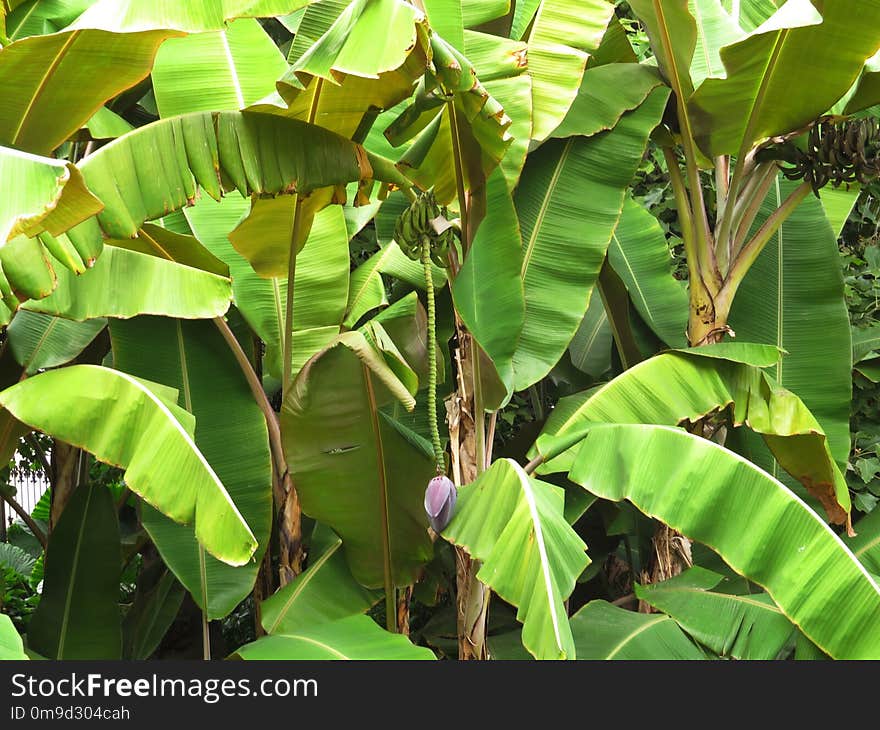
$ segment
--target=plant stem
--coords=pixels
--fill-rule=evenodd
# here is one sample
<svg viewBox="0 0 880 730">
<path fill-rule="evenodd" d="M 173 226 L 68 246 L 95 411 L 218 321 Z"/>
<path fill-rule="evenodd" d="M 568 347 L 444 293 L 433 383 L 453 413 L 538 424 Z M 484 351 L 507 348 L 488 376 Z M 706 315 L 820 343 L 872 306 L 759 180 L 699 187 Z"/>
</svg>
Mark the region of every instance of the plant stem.
<svg viewBox="0 0 880 730">
<path fill-rule="evenodd" d="M 729 239 L 730 262 L 737 257 L 743 246 L 745 240 L 760 210 L 766 196 L 776 179 L 778 172 L 775 163 L 763 171 L 761 175 L 756 174 L 758 182 L 751 186 L 752 179 L 744 186 L 743 195 L 743 209 L 739 212 L 735 211 L 734 216 L 735 230 Z"/>
<path fill-rule="evenodd" d="M 498 414 L 497 409 L 491 412 L 489 421 L 487 438 L 486 439 L 486 450 L 485 463 L 487 466 L 491 465 L 495 433 Z"/>
<path fill-rule="evenodd" d="M 17 502 L 13 497 L 0 490 L 0 497 L 13 509 L 32 532 L 40 543 L 44 551 L 47 549 L 48 540 L 46 536 L 31 517 Z"/>
<path fill-rule="evenodd" d="M 544 456 L 539 455 L 526 464 L 523 468 L 526 474 L 533 474 L 538 467 L 544 463 Z"/>
<path fill-rule="evenodd" d="M 301 231 L 301 199 L 298 194 L 294 210 L 294 217 L 290 241 L 286 299 L 284 340 L 283 385 L 283 397 L 289 392 L 292 376 L 294 300 L 297 246 L 297 241 Z"/>
</svg>

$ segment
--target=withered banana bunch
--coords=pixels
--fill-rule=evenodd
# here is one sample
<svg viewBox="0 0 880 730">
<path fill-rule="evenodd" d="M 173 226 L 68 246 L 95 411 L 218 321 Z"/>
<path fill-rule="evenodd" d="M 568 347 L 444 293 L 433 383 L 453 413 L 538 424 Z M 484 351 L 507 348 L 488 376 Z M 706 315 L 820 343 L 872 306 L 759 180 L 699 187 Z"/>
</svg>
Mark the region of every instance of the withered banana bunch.
<svg viewBox="0 0 880 730">
<path fill-rule="evenodd" d="M 446 267 L 448 253 L 454 242 L 455 233 L 454 228 L 446 218 L 446 211 L 438 205 L 431 190 L 420 194 L 416 201 L 401 213 L 396 222 L 394 236 L 395 240 L 403 252 L 410 258 L 417 261 L 421 260 L 422 246 L 427 242 L 430 247 L 431 260 L 439 267 Z"/>
<path fill-rule="evenodd" d="M 821 188 L 830 183 L 836 188 L 856 182 L 866 184 L 880 177 L 880 122 L 875 118 L 865 118 L 837 123 L 827 120 L 820 120 L 810 130 L 805 148 L 793 145 L 789 146 L 783 159 L 791 163 L 792 167 L 782 167 L 783 174 L 790 180 L 802 179 L 810 184 L 816 196 Z"/>
</svg>

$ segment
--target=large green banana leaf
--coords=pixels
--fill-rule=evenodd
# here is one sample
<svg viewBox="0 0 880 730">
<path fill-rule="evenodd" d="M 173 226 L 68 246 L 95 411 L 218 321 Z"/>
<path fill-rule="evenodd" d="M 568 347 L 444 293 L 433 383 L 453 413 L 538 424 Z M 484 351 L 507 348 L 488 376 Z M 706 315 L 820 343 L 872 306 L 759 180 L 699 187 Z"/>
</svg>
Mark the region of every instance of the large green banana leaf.
<svg viewBox="0 0 880 730">
<path fill-rule="evenodd" d="M 332 621 L 363 613 L 381 598 L 381 592 L 367 590 L 355 581 L 346 563 L 341 539 L 327 527 L 319 524 L 313 533 L 309 549 L 309 568 L 263 602 L 261 606 L 261 624 L 268 634 L 291 634 L 324 622 Z"/>
<path fill-rule="evenodd" d="M 455 517 L 443 532 L 444 537 L 463 548 L 482 564 L 477 576 L 507 602 L 517 607 L 517 619 L 523 623 L 522 643 L 538 659 L 575 659 L 575 648 L 564 604 L 574 588 L 577 577 L 589 563 L 584 544 L 564 517 L 564 494 L 562 489 L 528 476 L 517 463 L 509 459 L 500 459 L 471 484 L 460 489 Z"/>
<path fill-rule="evenodd" d="M 854 554 L 866 568 L 874 574 L 880 574 L 880 512 L 875 510 L 857 522 L 855 526 L 856 536 L 844 539 Z"/>
<path fill-rule="evenodd" d="M 155 652 L 176 618 L 186 594 L 184 587 L 178 582 L 173 573 L 167 570 L 161 563 L 153 566 L 154 570 L 145 570 L 140 573 L 135 598 L 123 621 L 123 659 L 146 660 Z M 144 588 L 144 580 L 159 571 L 155 569 L 161 569 L 161 577 L 148 588 Z"/>
<path fill-rule="evenodd" d="M 252 589 L 262 556 L 268 544 L 272 510 L 272 475 L 266 424 L 240 368 L 213 322 L 205 321 L 190 322 L 161 317 L 139 317 L 129 321 L 112 322 L 111 333 L 115 367 L 134 376 L 173 387 L 181 393 L 182 405 L 196 420 L 195 444 L 224 486 L 235 507 L 253 531 L 258 543 L 253 559 L 243 566 L 231 566 L 205 553 L 192 526 L 178 524 L 148 506 L 143 507 L 142 521 L 165 562 L 211 620 L 227 615 Z"/>
<path fill-rule="evenodd" d="M 736 294 L 729 321 L 741 340 L 774 344 L 790 353 L 770 371 L 779 384 L 797 393 L 816 417 L 827 436 L 831 452 L 839 464 L 845 464 L 850 450 L 849 407 L 851 396 L 851 337 L 835 235 L 825 217 L 820 201 L 810 195 L 784 223 L 751 267 Z M 797 184 L 780 178 L 763 204 L 757 226 L 784 200 Z"/>
<path fill-rule="evenodd" d="M 604 304 L 601 297 L 592 297 L 584 317 L 568 349 L 572 364 L 579 370 L 597 379 L 605 373 L 611 366 L 611 354 L 613 338 L 612 331 Z"/>
<path fill-rule="evenodd" d="M 589 136 L 614 128 L 624 114 L 641 106 L 653 89 L 663 84 L 657 70 L 651 67 L 633 63 L 611 63 L 586 70 L 579 90 L 564 119 L 552 132 L 552 137 L 563 138 L 576 135 Z"/>
<path fill-rule="evenodd" d="M 514 388 L 513 360 L 523 323 L 525 308 L 523 284 L 520 274 L 522 257 L 520 232 L 515 209 L 502 171 L 498 168 L 489 179 L 487 189 L 487 212 L 451 288 L 456 311 L 481 348 L 491 360 L 506 390 L 504 402 L 510 397 Z M 496 410 L 502 403 L 485 403 L 487 409 Z"/>
<path fill-rule="evenodd" d="M 608 261 L 623 282 L 637 311 L 658 337 L 671 347 L 680 348 L 687 346 L 686 336 L 688 303 L 686 287 L 672 276 L 671 256 L 664 232 L 656 218 L 631 198 L 627 198 L 608 250 Z"/>
<path fill-rule="evenodd" d="M 689 71 L 693 85 L 698 88 L 705 79 L 722 77 L 726 74 L 720 53 L 721 48 L 741 40 L 746 34 L 722 6 L 721 0 L 688 0 L 688 8 L 694 19 L 697 32 L 696 45 Z"/>
<path fill-rule="evenodd" d="M 156 392 L 142 382 L 124 373 L 94 365 L 76 365 L 36 375 L 0 392 L 0 404 L 21 421 L 36 429 L 91 452 L 100 460 L 124 468 L 126 484 L 134 492 L 176 521 L 195 524 L 195 530 L 201 544 L 214 556 L 233 565 L 242 565 L 248 562 L 258 546 L 256 539 L 217 475 L 197 448 L 193 439 L 194 418 L 166 398 L 174 391 L 164 387 Z"/>
<path fill-rule="evenodd" d="M 163 117 L 201 111 L 238 110 L 261 99 L 275 91 L 275 81 L 284 74 L 288 68 L 282 53 L 255 19 L 240 19 L 229 24 L 225 29 L 170 39 L 163 43 L 156 56 L 152 73 L 153 88 L 159 113 Z"/>
<path fill-rule="evenodd" d="M 304 513 L 332 527 L 343 540 L 348 562 L 355 578 L 367 587 L 410 584 L 420 566 L 430 558 L 431 552 L 423 503 L 424 490 L 434 471 L 433 459 L 380 410 L 397 398 L 410 409 L 415 405 L 410 390 L 400 381 L 378 351 L 371 346 L 360 331 L 344 333 L 305 365 L 285 398 L 281 413 L 282 439 Z"/>
<path fill-rule="evenodd" d="M 635 587 L 636 595 L 658 610 L 672 617 L 688 634 L 718 655 L 740 659 L 775 660 L 792 637 L 795 628 L 767 594 L 737 595 L 713 591 L 724 578 L 720 575 L 699 567 L 692 567 L 681 574 L 662 582 Z"/>
<path fill-rule="evenodd" d="M 316 215 L 306 244 L 297 256 L 294 293 L 293 377 L 311 356 L 328 344 L 339 331 L 347 301 L 349 288 L 349 259 L 344 217 L 340 206 L 331 206 Z M 248 201 L 236 196 L 228 196 L 217 202 L 205 197 L 184 211 L 194 233 L 209 250 L 230 267 L 234 303 L 250 326 L 266 345 L 265 364 L 268 373 L 280 379 L 282 373 L 284 317 L 287 288 L 287 276 L 268 278 L 259 277 L 245 258 L 233 247 L 228 237 L 242 217 L 247 215 L 250 208 Z M 266 235 L 278 237 L 278 232 L 266 230 Z M 280 235 L 290 234 L 286 226 Z"/>
<path fill-rule="evenodd" d="M 431 29 L 438 33 L 446 40 L 458 49 L 464 53 L 464 24 L 462 0 L 422 0 Z"/>
<path fill-rule="evenodd" d="M 15 628 L 10 618 L 5 614 L 0 614 L 0 660 L 26 660 L 29 658 L 24 651 L 22 640 Z"/>
<path fill-rule="evenodd" d="M 13 1 L 6 4 L 12 9 L 6 20 L 6 32 L 10 41 L 17 40 L 28 36 L 49 34 L 60 30 L 71 23 L 86 9 L 92 4 L 95 0 L 65 0 L 61 2 L 45 2 L 45 0 L 27 0 L 23 2 Z"/>
<path fill-rule="evenodd" d="M 42 158 L 0 146 L 0 177 L 4 182 L 0 205 L 0 295 L 10 310 L 16 307 L 13 291 L 19 298 L 47 296 L 55 286 L 54 268 L 45 245 L 28 237 L 46 233 L 58 235 L 95 215 L 101 208 L 101 204 L 87 188 L 79 171 L 71 164 L 61 160 Z M 80 244 L 77 249 L 76 263 L 69 263 L 70 257 L 61 257 L 60 262 L 71 266 L 80 274 L 101 252 L 101 242 L 99 238 L 90 245 Z"/>
<path fill-rule="evenodd" d="M 504 109 L 511 122 L 508 132 L 512 140 L 500 164 L 511 191 L 515 190 L 527 155 L 532 134 L 532 80 L 528 73 L 528 48 L 526 43 L 507 39 L 486 33 L 464 30 L 464 55 L 473 62 L 477 74 L 486 90 Z"/>
<path fill-rule="evenodd" d="M 765 588 L 782 611 L 812 641 L 833 658 L 872 659 L 880 658 L 880 588 L 836 534 L 783 484 L 738 455 L 707 440 L 672 427 L 651 425 L 601 425 L 589 433 L 582 445 L 568 477 L 601 498 L 617 501 L 628 499 L 645 514 L 656 517 L 688 537 L 711 547 L 736 571 Z"/>
<path fill-rule="evenodd" d="M 106 247 L 93 268 L 79 276 L 62 269 L 58 273 L 58 284 L 53 293 L 44 298 L 24 302 L 21 309 L 82 321 L 102 317 L 128 318 L 141 314 L 149 314 L 195 319 L 222 316 L 228 309 L 233 293 L 228 275 L 171 261 L 161 256 L 111 245 Z M 142 234 L 137 241 L 144 244 L 152 238 Z"/>
<path fill-rule="evenodd" d="M 587 604 L 570 618 L 578 659 L 585 660 L 702 660 L 707 657 L 670 618 L 661 614 L 648 615 L 622 609 L 600 600 L 594 600 Z"/>
<path fill-rule="evenodd" d="M 866 109 L 880 102 L 880 51 L 866 61 L 864 68 L 852 96 L 846 101 L 845 113 L 850 114 Z"/>
<path fill-rule="evenodd" d="M 724 8 L 739 25 L 744 30 L 748 32 L 753 31 L 771 17 L 786 0 L 721 0 Z"/>
<path fill-rule="evenodd" d="M 808 0 L 789 0 L 778 12 L 746 38 L 720 50 L 727 77 L 707 79 L 688 102 L 695 125 L 696 137 L 704 151 L 713 155 L 745 152 L 761 139 L 797 129 L 821 115 L 848 91 L 856 80 L 865 62 L 880 46 L 876 28 L 880 20 L 880 4 L 861 3 L 856 14 L 849 0 L 825 0 L 818 9 Z"/>
<path fill-rule="evenodd" d="M 74 322 L 55 317 L 22 310 L 18 312 L 7 329 L 7 342 L 16 361 L 24 368 L 27 375 L 32 375 L 40 370 L 65 364 L 78 356 L 106 326 L 106 320 L 101 318 L 82 322 Z"/>
<path fill-rule="evenodd" d="M 303 122 L 270 115 L 236 112 L 190 113 L 158 121 L 140 128 L 106 145 L 81 163 L 80 168 L 87 185 L 106 206 L 97 219 L 108 236 L 119 239 L 134 237 L 144 221 L 161 217 L 194 201 L 198 186 L 215 199 L 234 188 L 243 194 L 272 194 L 296 192 L 304 196 L 320 188 L 342 185 L 374 175 L 361 147 L 333 133 Z"/>
<path fill-rule="evenodd" d="M 311 121 L 347 137 L 365 134 L 379 110 L 389 109 L 410 96 L 414 82 L 424 72 L 428 62 L 428 30 L 424 15 L 414 6 L 402 0 L 354 0 L 337 15 L 320 4 L 307 9 L 303 22 L 306 39 L 323 30 L 323 34 L 301 53 L 278 85 L 278 90 L 289 106 L 284 115 Z M 298 33 L 295 44 L 301 41 Z"/>
<path fill-rule="evenodd" d="M 46 554 L 44 582 L 40 602 L 28 626 L 28 645 L 41 655 L 53 659 L 117 659 L 121 657 L 122 643 L 121 620 L 118 603 L 121 556 L 118 521 L 113 496 L 103 485 L 83 484 L 73 493 L 50 537 Z"/>
<path fill-rule="evenodd" d="M 61 32 L 27 38 L 11 43 L 0 51 L 0 143 L 46 155 L 80 128 L 105 102 L 145 78 L 150 72 L 157 49 L 164 40 L 184 34 L 223 30 L 225 21 L 243 15 L 258 15 L 282 8 L 286 11 L 306 4 L 307 0 L 284 2 L 277 0 L 254 2 L 247 0 L 191 0 L 186 3 L 160 2 L 141 2 L 137 0 L 103 0 L 92 4 L 76 21 Z"/>
<path fill-rule="evenodd" d="M 511 8 L 512 0 L 460 0 L 462 9 L 462 20 L 465 28 L 472 28 L 492 20 L 503 17 L 509 13 Z"/>
<path fill-rule="evenodd" d="M 0 143 L 38 154 L 47 155 L 81 127 L 106 101 L 145 78 L 149 73 L 156 52 L 163 40 L 181 33 L 169 30 L 149 29 L 142 32 L 118 33 L 84 28 L 18 40 L 0 49 Z"/>
<path fill-rule="evenodd" d="M 533 107 L 533 124 L 532 139 L 545 140 L 565 117 L 580 88 L 589 54 L 597 49 L 614 14 L 614 5 L 604 0 L 543 0 L 534 19 L 528 41 L 528 72 L 532 79 Z"/>
<path fill-rule="evenodd" d="M 407 637 L 400 634 L 392 634 L 382 629 L 368 616 L 352 616 L 330 622 L 302 628 L 295 633 L 266 636 L 238 649 L 235 654 L 245 660 L 431 660 L 436 658 L 429 648 L 414 646 Z"/>
<path fill-rule="evenodd" d="M 648 137 L 661 118 L 668 96 L 668 89 L 653 90 L 639 109 L 624 115 L 614 129 L 586 139 L 578 137 L 547 142 L 529 157 L 515 201 L 523 238 L 522 277 L 525 289 L 526 314 L 521 337 L 514 357 L 515 389 L 522 390 L 545 376 L 564 353 L 584 316 L 600 269 L 623 206 L 627 188 L 644 152 Z"/>
<path fill-rule="evenodd" d="M 846 483 L 832 456 L 824 433 L 812 414 L 795 394 L 776 385 L 760 368 L 778 361 L 779 353 L 765 350 L 759 345 L 725 343 L 718 345 L 660 354 L 635 366 L 594 392 L 562 399 L 548 420 L 530 455 L 541 453 L 549 461 L 538 468 L 541 473 L 552 473 L 570 468 L 574 454 L 566 446 L 577 442 L 579 433 L 594 423 L 637 423 L 675 425 L 695 421 L 713 412 L 732 406 L 731 416 L 735 425 L 745 424 L 762 436 L 781 466 L 801 482 L 819 499 L 834 522 L 845 522 L 850 505 Z M 752 359 L 752 364 L 717 358 L 713 356 Z"/>
</svg>

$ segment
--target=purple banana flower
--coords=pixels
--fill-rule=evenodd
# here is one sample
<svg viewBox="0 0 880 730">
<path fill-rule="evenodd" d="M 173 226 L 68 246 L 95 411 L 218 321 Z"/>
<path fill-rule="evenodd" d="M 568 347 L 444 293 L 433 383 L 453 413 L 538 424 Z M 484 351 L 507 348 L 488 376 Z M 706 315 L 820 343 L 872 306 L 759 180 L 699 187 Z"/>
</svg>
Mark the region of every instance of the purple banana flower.
<svg viewBox="0 0 880 730">
<path fill-rule="evenodd" d="M 457 497 L 457 491 L 452 481 L 445 476 L 438 476 L 430 480 L 425 495 L 424 506 L 432 527 L 438 534 L 448 525 L 452 517 Z"/>
</svg>

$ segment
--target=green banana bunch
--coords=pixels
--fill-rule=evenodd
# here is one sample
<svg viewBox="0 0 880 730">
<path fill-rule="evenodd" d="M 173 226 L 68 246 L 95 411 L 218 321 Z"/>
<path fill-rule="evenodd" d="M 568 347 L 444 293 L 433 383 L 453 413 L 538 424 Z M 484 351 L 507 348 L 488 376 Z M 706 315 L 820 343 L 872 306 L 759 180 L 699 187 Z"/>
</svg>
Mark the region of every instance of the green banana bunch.
<svg viewBox="0 0 880 730">
<path fill-rule="evenodd" d="M 762 150 L 757 159 L 775 159 L 790 163 L 790 167 L 781 167 L 783 174 L 790 180 L 803 180 L 810 184 L 817 197 L 820 189 L 830 182 L 835 188 L 857 182 L 864 185 L 880 177 L 880 122 L 874 117 L 846 121 L 839 123 L 833 118 L 826 117 L 817 121 L 811 128 L 804 144 L 798 145 L 789 141 L 779 147 Z"/>
<path fill-rule="evenodd" d="M 401 250 L 412 260 L 420 261 L 422 248 L 425 243 L 429 244 L 431 260 L 438 266 L 444 268 L 448 265 L 448 255 L 455 238 L 454 228 L 445 219 L 446 211 L 438 205 L 432 191 L 422 192 L 410 206 L 401 213 L 395 224 L 394 238 Z M 438 234 L 435 222 L 447 223 L 446 227 Z"/>
</svg>

